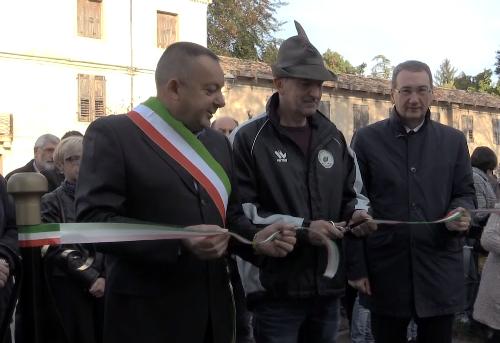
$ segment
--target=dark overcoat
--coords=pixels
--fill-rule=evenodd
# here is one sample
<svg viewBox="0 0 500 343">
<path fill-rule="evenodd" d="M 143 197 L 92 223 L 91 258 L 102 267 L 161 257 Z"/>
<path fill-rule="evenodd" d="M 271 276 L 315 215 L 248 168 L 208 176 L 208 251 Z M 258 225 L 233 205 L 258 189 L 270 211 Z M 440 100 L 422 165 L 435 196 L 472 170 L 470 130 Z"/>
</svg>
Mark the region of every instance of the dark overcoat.
<svg viewBox="0 0 500 343">
<path fill-rule="evenodd" d="M 423 125 L 415 134 L 408 134 L 394 109 L 389 118 L 360 129 L 354 138 L 352 145 L 357 157 L 367 195 L 370 200 L 373 218 L 409 221 L 429 221 L 439 219 L 458 206 L 470 209 L 475 207 L 475 194 L 467 144 L 463 133 L 455 129 L 430 120 L 428 111 Z M 373 296 L 364 299 L 373 312 L 384 315 L 408 317 L 415 313 L 420 317 L 427 317 L 451 314 L 462 310 L 464 299 L 464 271 L 462 254 L 463 238 L 461 234 L 447 230 L 444 224 L 427 225 L 380 225 L 377 231 L 364 240 L 347 238 L 348 275 L 351 280 L 369 276 Z"/>
<path fill-rule="evenodd" d="M 202 343 L 207 333 L 211 334 L 213 342 L 227 343 L 232 340 L 234 333 L 234 310 L 226 259 L 222 258 L 206 261 L 202 261 L 186 250 L 179 240 L 100 244 L 99 249 L 107 254 L 107 286 L 104 342 L 179 342 Z M 135 222 L 144 221 L 180 226 L 203 224 L 213 224 L 223 226 L 223 221 L 208 194 L 191 176 L 139 129 L 127 116 L 119 115 L 100 119 L 91 124 L 85 135 L 81 168 L 76 195 L 77 217 L 79 221 Z M 232 179 L 232 161 L 229 142 L 224 136 L 210 129 L 206 129 L 197 136 Z M 251 239 L 254 233 L 245 217 L 235 196 L 234 181 L 228 208 L 227 223 L 230 229 L 247 228 L 239 232 Z"/>
</svg>

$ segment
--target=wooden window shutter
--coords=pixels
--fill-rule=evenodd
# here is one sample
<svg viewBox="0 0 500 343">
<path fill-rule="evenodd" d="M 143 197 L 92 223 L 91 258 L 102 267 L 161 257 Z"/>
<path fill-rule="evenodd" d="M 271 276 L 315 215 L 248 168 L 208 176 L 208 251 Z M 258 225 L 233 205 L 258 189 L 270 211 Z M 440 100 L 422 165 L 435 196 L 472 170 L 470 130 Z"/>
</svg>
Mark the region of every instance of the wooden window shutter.
<svg viewBox="0 0 500 343">
<path fill-rule="evenodd" d="M 86 0 L 78 0 L 77 3 L 77 25 L 78 35 L 81 36 L 86 36 L 86 5 L 85 7 Z"/>
<path fill-rule="evenodd" d="M 88 3 L 89 13 L 88 20 L 89 30 L 88 28 L 89 37 L 96 38 L 101 38 L 101 3 L 95 2 L 90 2 Z"/>
<path fill-rule="evenodd" d="M 79 121 L 91 121 L 91 90 L 90 75 L 78 74 L 78 102 L 79 110 L 78 115 Z"/>
<path fill-rule="evenodd" d="M 492 118 L 492 124 L 493 134 L 494 144 L 499 145 L 500 143 L 500 120 L 497 118 Z"/>
<path fill-rule="evenodd" d="M 177 41 L 178 39 L 177 33 L 178 19 L 177 15 L 175 14 L 157 11 L 157 47 L 162 48 L 167 48 L 171 44 Z"/>
<path fill-rule="evenodd" d="M 106 115 L 105 92 L 105 77 L 103 76 L 95 76 L 94 81 L 94 102 L 95 118 L 101 117 Z"/>
<path fill-rule="evenodd" d="M 77 5 L 77 19 L 78 35 L 85 37 L 94 38 L 101 38 L 101 2 L 97 1 L 85 0 L 78 0 Z"/>
</svg>

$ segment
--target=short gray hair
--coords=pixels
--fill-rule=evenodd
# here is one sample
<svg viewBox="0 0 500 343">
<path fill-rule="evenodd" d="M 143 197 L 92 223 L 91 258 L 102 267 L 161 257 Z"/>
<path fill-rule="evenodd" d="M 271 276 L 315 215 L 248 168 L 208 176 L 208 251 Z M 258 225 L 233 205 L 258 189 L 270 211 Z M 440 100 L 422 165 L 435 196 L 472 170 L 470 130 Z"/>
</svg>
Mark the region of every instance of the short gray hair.
<svg viewBox="0 0 500 343">
<path fill-rule="evenodd" d="M 60 140 L 57 136 L 50 134 L 45 134 L 37 138 L 34 147 L 35 149 L 39 148 L 43 148 L 47 143 L 51 143 L 55 145 L 57 145 L 60 141 Z"/>
<path fill-rule="evenodd" d="M 433 85 L 433 79 L 431 71 L 428 65 L 422 62 L 415 60 L 409 60 L 399 64 L 394 68 L 392 76 L 392 89 L 396 88 L 396 80 L 399 73 L 403 70 L 405 70 L 413 72 L 417 72 L 424 71 L 428 74 L 430 82 L 430 86 L 432 89 Z"/>
</svg>

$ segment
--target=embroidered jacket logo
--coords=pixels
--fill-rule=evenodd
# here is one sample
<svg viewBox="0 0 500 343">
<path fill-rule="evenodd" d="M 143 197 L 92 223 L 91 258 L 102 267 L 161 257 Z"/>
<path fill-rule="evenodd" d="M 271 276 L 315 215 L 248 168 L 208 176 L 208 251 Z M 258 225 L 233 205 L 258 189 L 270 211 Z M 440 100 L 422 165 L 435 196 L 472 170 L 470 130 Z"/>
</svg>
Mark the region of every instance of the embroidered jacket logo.
<svg viewBox="0 0 500 343">
<path fill-rule="evenodd" d="M 284 154 L 281 150 L 277 150 L 274 152 L 277 157 L 277 160 L 275 160 L 279 163 L 286 163 L 287 161 L 287 156 L 285 152 Z"/>
</svg>

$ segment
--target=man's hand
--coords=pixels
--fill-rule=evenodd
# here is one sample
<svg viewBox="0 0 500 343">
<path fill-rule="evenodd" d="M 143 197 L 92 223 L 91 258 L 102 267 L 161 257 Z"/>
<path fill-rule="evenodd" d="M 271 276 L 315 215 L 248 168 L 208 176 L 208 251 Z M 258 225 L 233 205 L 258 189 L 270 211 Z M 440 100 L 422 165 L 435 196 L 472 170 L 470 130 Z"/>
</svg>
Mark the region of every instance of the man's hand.
<svg viewBox="0 0 500 343">
<path fill-rule="evenodd" d="M 360 292 L 368 295 L 372 295 L 371 290 L 370 283 L 368 278 L 360 278 L 362 279 L 354 280 L 348 280 L 349 285 L 350 285 L 354 288 Z"/>
<path fill-rule="evenodd" d="M 226 251 L 230 236 L 225 228 L 223 229 L 215 225 L 205 225 L 200 225 L 192 226 L 188 227 L 197 231 L 220 231 L 222 234 L 204 237 L 185 238 L 182 241 L 186 249 L 198 257 L 203 260 L 220 258 Z"/>
<path fill-rule="evenodd" d="M 8 279 L 10 274 L 10 271 L 8 262 L 4 259 L 0 259 L 0 288 L 3 288 L 7 282 Z"/>
<path fill-rule="evenodd" d="M 361 222 L 364 222 L 357 226 L 353 227 L 351 231 L 355 236 L 360 237 L 365 236 L 377 230 L 377 225 L 369 220 L 374 219 L 368 214 L 366 210 L 355 210 L 352 215 L 351 219 L 349 223 L 350 224 Z"/>
<path fill-rule="evenodd" d="M 308 237 L 311 244 L 321 246 L 319 245 L 323 245 L 323 241 L 319 235 L 319 233 L 331 239 L 339 239 L 343 238 L 344 232 L 345 222 L 335 223 L 329 221 L 321 220 L 311 221 L 308 231 Z"/>
<path fill-rule="evenodd" d="M 254 238 L 254 246 L 256 253 L 273 257 L 283 257 L 292 251 L 296 242 L 296 231 L 292 224 L 274 223 L 259 231 Z M 279 232 L 274 239 L 266 243 L 260 244 L 257 242 L 262 242 L 271 235 L 276 232 Z"/>
<path fill-rule="evenodd" d="M 461 216 L 455 221 L 445 223 L 446 227 L 449 231 L 452 231 L 463 232 L 468 230 L 470 225 L 471 219 L 470 213 L 465 209 L 461 207 L 458 207 L 452 211 L 452 213 L 457 212 L 461 212 Z"/>
<path fill-rule="evenodd" d="M 89 293 L 94 296 L 94 297 L 99 298 L 103 296 L 105 291 L 105 279 L 101 277 L 100 277 L 98 278 L 97 278 L 95 282 L 94 282 L 89 290 Z"/>
</svg>

